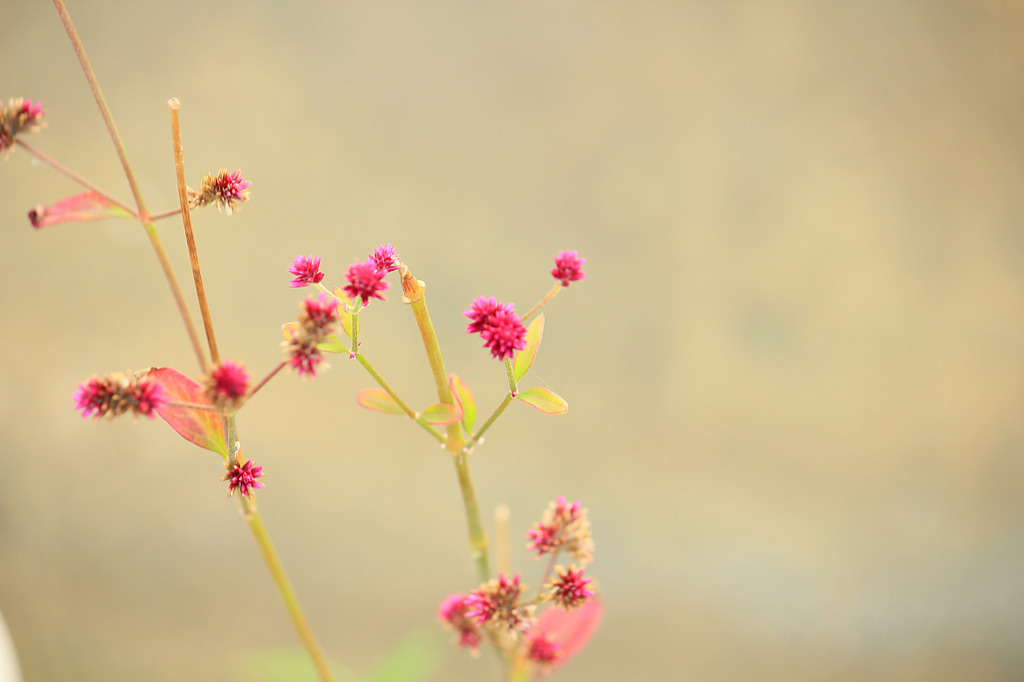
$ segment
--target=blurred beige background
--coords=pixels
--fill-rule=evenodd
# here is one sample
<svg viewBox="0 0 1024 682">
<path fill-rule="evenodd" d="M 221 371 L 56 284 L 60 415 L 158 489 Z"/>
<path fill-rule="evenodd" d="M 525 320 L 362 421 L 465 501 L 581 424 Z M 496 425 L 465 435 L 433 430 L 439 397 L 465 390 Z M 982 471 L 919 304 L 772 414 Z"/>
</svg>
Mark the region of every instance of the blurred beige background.
<svg viewBox="0 0 1024 682">
<path fill-rule="evenodd" d="M 705 3 L 645 2 L 134 3 L 95 0 L 70 6 L 154 212 L 176 206 L 166 99 L 180 97 L 190 182 L 223 166 L 252 180 L 252 201 L 230 219 L 209 209 L 196 221 L 222 351 L 260 374 L 279 361 L 279 324 L 294 317 L 301 294 L 288 288 L 287 266 L 298 253 L 322 255 L 329 282 L 378 244 L 390 242 L 423 280 L 448 361 L 488 407 L 503 396 L 504 372 L 463 330 L 462 311 L 476 295 L 494 295 L 525 310 L 547 290 L 551 255 L 570 247 L 587 257 L 587 277 L 549 306 L 545 342 L 529 380 L 566 396 L 572 409 L 561 419 L 518 408 L 497 424 L 471 461 L 483 506 L 510 505 L 517 539 L 556 495 L 582 500 L 591 511 L 607 619 L 588 650 L 564 670 L 561 680 L 1011 680 L 1024 678 L 1024 353 L 1024 11 L 1014 2 Z M 0 165 L 0 321 L 0 603 L 29 681 L 245 681 L 249 653 L 297 643 L 234 502 L 225 499 L 219 458 L 179 440 L 160 422 L 93 424 L 71 409 L 74 386 L 92 373 L 165 364 L 197 373 L 185 336 L 141 229 L 126 222 L 30 229 L 25 212 L 77 189 L 19 149 Z M 372 382 L 357 366 L 339 357 L 315 383 L 282 375 L 239 416 L 245 451 L 267 468 L 260 506 L 325 648 L 348 666 L 367 673 L 402 639 L 418 630 L 446 656 L 432 680 L 492 680 L 493 661 L 449 653 L 433 612 L 445 594 L 475 586 L 452 467 L 413 424 L 358 410 L 352 395 Z M 127 200 L 126 185 L 55 12 L 48 3 L 1 0 L 0 96 L 42 99 L 50 128 L 28 141 Z M 432 388 L 411 318 L 395 296 L 364 315 L 364 350 L 411 401 L 429 403 Z M 180 226 L 169 220 L 160 227 L 182 277 L 188 280 Z M 516 540 L 513 559 L 529 584 L 541 571 Z"/>
</svg>

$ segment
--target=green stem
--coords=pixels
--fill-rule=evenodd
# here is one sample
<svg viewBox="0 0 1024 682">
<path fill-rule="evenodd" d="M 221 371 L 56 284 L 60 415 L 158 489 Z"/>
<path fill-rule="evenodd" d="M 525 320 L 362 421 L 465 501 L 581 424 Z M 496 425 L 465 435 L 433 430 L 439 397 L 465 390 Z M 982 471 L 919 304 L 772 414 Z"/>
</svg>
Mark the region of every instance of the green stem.
<svg viewBox="0 0 1024 682">
<path fill-rule="evenodd" d="M 467 455 L 481 440 L 483 435 L 490 427 L 513 400 L 514 397 L 510 391 L 496 409 L 480 428 L 466 444 L 463 449 Z"/>
<path fill-rule="evenodd" d="M 466 515 L 471 554 L 477 568 L 482 583 L 490 579 L 488 552 L 489 541 L 481 519 L 479 508 L 464 449 L 465 439 L 460 422 L 447 426 L 446 447 L 452 454 Z M 424 283 L 416 279 L 404 264 L 401 269 L 403 293 L 403 301 L 411 307 L 421 335 L 434 378 L 440 402 L 450 404 L 454 403 L 437 337 L 425 303 Z"/>
<path fill-rule="evenodd" d="M 548 303 L 554 298 L 563 287 L 557 281 L 556 283 L 540 302 L 539 302 L 529 311 L 522 317 L 522 324 L 527 325 L 530 318 L 536 314 Z"/>
<path fill-rule="evenodd" d="M 284 602 L 286 608 L 301 639 L 314 663 L 322 682 L 331 682 L 333 678 L 325 656 L 304 614 L 300 604 L 277 554 L 254 502 L 243 496 L 242 500 L 243 512 L 262 554 L 272 578 Z"/>
<path fill-rule="evenodd" d="M 415 421 L 442 444 L 446 441 L 445 435 L 423 420 L 397 393 L 379 373 L 375 369 L 369 361 L 362 353 L 356 353 L 355 357 L 365 369 L 374 379 L 378 383 L 409 417 Z"/>
</svg>

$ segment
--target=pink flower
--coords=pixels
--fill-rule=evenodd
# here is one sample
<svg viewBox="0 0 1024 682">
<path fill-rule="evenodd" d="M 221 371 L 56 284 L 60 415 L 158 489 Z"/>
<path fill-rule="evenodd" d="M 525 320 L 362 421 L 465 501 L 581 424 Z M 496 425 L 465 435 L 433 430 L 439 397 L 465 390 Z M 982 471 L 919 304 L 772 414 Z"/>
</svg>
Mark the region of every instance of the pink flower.
<svg viewBox="0 0 1024 682">
<path fill-rule="evenodd" d="M 555 268 L 551 271 L 551 275 L 556 279 L 561 280 L 563 287 L 567 287 L 571 281 L 578 281 L 585 278 L 585 274 L 582 269 L 582 265 L 587 259 L 578 257 L 576 249 L 569 251 L 561 251 L 555 259 Z"/>
<path fill-rule="evenodd" d="M 0 104 L 0 150 L 6 157 L 13 145 L 15 138 L 22 132 L 36 133 L 47 124 L 41 120 L 46 113 L 41 107 L 41 102 L 34 103 L 29 99 L 19 99 L 9 99 L 7 106 Z"/>
<path fill-rule="evenodd" d="M 515 314 L 513 304 L 502 304 L 494 298 L 478 297 L 464 313 L 471 321 L 467 328 L 467 333 L 479 333 L 485 342 L 484 347 L 489 348 L 493 357 L 503 360 L 512 356 L 514 351 L 525 348 L 526 329 L 519 317 Z"/>
<path fill-rule="evenodd" d="M 513 633 L 518 630 L 525 630 L 532 621 L 533 606 L 523 606 L 519 604 L 519 598 L 525 588 L 520 582 L 520 577 L 517 573 L 510 581 L 503 574 L 499 574 L 498 579 L 489 581 L 470 593 L 466 598 L 465 617 L 474 620 L 478 626 L 491 623 L 505 627 Z"/>
<path fill-rule="evenodd" d="M 459 636 L 458 641 L 459 646 L 471 649 L 474 654 L 478 652 L 481 639 L 480 633 L 472 620 L 466 616 L 467 604 L 465 594 L 453 594 L 446 598 L 439 607 L 438 616 L 447 627 L 457 632 Z"/>
<path fill-rule="evenodd" d="M 318 346 L 329 339 L 335 332 L 340 321 L 337 309 L 337 300 L 328 299 L 322 291 L 317 298 L 309 297 L 303 301 L 294 332 L 283 344 L 285 351 L 289 357 L 288 363 L 300 376 L 315 377 L 317 368 L 325 360 Z"/>
<path fill-rule="evenodd" d="M 562 654 L 562 645 L 556 641 L 554 635 L 549 633 L 539 635 L 533 634 L 530 636 L 528 654 L 529 659 L 537 663 L 541 670 L 545 670 L 554 661 Z"/>
<path fill-rule="evenodd" d="M 248 187 L 252 186 L 251 182 L 245 181 L 239 169 L 229 174 L 226 169 L 221 169 L 216 176 L 205 174 L 199 191 L 188 189 L 190 207 L 194 208 L 216 203 L 219 210 L 223 210 L 230 216 L 236 204 L 249 201 Z"/>
<path fill-rule="evenodd" d="M 248 390 L 249 375 L 241 364 L 230 361 L 223 361 L 214 368 L 204 382 L 206 396 L 216 405 L 230 409 L 237 407 L 243 400 Z"/>
<path fill-rule="evenodd" d="M 587 509 L 582 509 L 578 501 L 571 504 L 566 504 L 564 497 L 560 496 L 550 504 L 541 522 L 534 524 L 534 528 L 528 532 L 529 543 L 528 548 L 536 552 L 538 556 L 565 551 L 575 559 L 579 564 L 584 565 L 592 560 L 593 542 L 589 528 L 589 522 L 586 517 Z"/>
<path fill-rule="evenodd" d="M 263 489 L 264 485 L 256 479 L 263 475 L 263 466 L 255 465 L 250 459 L 241 465 L 240 457 L 236 456 L 235 461 L 225 466 L 229 470 L 221 480 L 229 482 L 228 496 L 231 496 L 236 488 L 240 490 L 243 496 L 250 497 L 253 490 Z"/>
<path fill-rule="evenodd" d="M 324 277 L 324 273 L 320 272 L 321 258 L 312 256 L 300 256 L 295 257 L 293 264 L 289 268 L 289 273 L 296 276 L 290 283 L 291 288 L 300 288 L 321 282 Z"/>
<path fill-rule="evenodd" d="M 81 410 L 83 418 L 93 416 L 98 419 L 105 417 L 117 417 L 129 412 L 154 418 L 156 409 L 166 401 L 160 386 L 146 378 L 127 377 L 119 372 L 103 377 L 95 376 L 79 386 L 74 395 L 77 410 Z"/>
<path fill-rule="evenodd" d="M 400 265 L 399 256 L 395 253 L 391 244 L 388 244 L 377 247 L 371 256 L 378 270 L 382 270 L 388 273 L 399 269 Z"/>
<path fill-rule="evenodd" d="M 562 566 L 556 566 L 556 576 L 551 578 L 545 587 L 548 591 L 547 596 L 556 604 L 567 611 L 579 607 L 593 596 L 593 592 L 585 586 L 593 579 L 583 577 L 584 569 L 576 570 L 576 566 L 571 566 L 567 569 Z"/>
<path fill-rule="evenodd" d="M 378 269 L 377 265 L 372 257 L 364 262 L 356 261 L 348 270 L 346 276 L 349 284 L 344 287 L 345 293 L 353 299 L 360 298 L 363 306 L 368 305 L 370 298 L 376 298 L 386 300 L 379 292 L 387 290 L 390 285 L 386 282 L 382 281 L 388 270 Z"/>
</svg>

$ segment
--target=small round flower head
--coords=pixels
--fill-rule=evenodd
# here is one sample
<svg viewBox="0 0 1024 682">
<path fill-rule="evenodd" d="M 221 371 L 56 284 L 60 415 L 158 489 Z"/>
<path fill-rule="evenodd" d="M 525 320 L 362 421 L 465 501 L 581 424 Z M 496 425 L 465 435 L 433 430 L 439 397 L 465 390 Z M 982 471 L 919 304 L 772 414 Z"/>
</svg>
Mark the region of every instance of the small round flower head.
<svg viewBox="0 0 1024 682">
<path fill-rule="evenodd" d="M 570 565 L 568 569 L 562 566 L 556 566 L 556 576 L 552 577 L 545 586 L 547 597 L 560 607 L 567 611 L 571 610 L 580 606 L 593 596 L 593 592 L 586 586 L 592 579 L 583 577 L 584 569 L 578 569 L 574 566 Z"/>
<path fill-rule="evenodd" d="M 157 409 L 166 401 L 161 386 L 146 378 L 128 377 L 120 373 L 115 373 L 104 377 L 96 376 L 79 385 L 74 395 L 77 410 L 81 410 L 83 418 L 92 416 L 98 419 L 105 417 L 117 417 L 129 412 L 154 418 Z"/>
<path fill-rule="evenodd" d="M 589 528 L 589 522 L 586 517 L 587 509 L 582 509 L 578 501 L 567 505 L 563 496 L 559 496 L 545 512 L 542 521 L 534 525 L 527 535 L 530 541 L 527 548 L 537 552 L 537 556 L 565 551 L 580 565 L 584 565 L 592 560 L 593 542 Z"/>
<path fill-rule="evenodd" d="M 388 273 L 392 272 L 400 268 L 400 260 L 398 254 L 395 253 L 391 244 L 388 244 L 377 247 L 371 256 L 378 270 L 382 270 Z"/>
<path fill-rule="evenodd" d="M 538 672 L 543 675 L 547 667 L 563 654 L 561 644 L 556 641 L 552 633 L 545 633 L 543 634 L 531 634 L 529 638 L 528 658 L 538 664 Z"/>
<path fill-rule="evenodd" d="M 42 119 L 46 112 L 42 109 L 40 101 L 34 103 L 29 99 L 18 99 L 9 99 L 7 105 L 0 104 L 0 151 L 6 158 L 13 146 L 14 140 L 22 132 L 35 133 L 47 125 Z"/>
<path fill-rule="evenodd" d="M 215 203 L 219 210 L 223 210 L 230 216 L 237 203 L 243 203 L 249 200 L 248 188 L 252 183 L 244 180 L 240 170 L 230 173 L 225 169 L 221 169 L 216 176 L 205 174 L 199 191 L 188 189 L 190 207 L 195 208 Z"/>
<path fill-rule="evenodd" d="M 532 621 L 532 614 L 535 607 L 520 605 L 519 599 L 526 586 L 520 584 L 520 577 L 517 573 L 510 581 L 504 574 L 499 574 L 498 579 L 493 579 L 470 593 L 466 598 L 466 606 L 465 617 L 474 620 L 478 626 L 488 624 L 505 628 L 513 635 L 528 628 Z"/>
<path fill-rule="evenodd" d="M 479 333 L 485 342 L 484 347 L 490 349 L 492 356 L 501 360 L 511 357 L 514 351 L 521 350 L 525 347 L 526 330 L 521 320 L 515 313 L 513 304 L 502 304 L 493 297 L 486 298 L 482 297 L 475 298 L 471 305 L 463 314 L 471 320 L 466 333 Z"/>
<path fill-rule="evenodd" d="M 295 257 L 292 265 L 289 268 L 289 273 L 295 276 L 290 283 L 291 288 L 300 288 L 321 282 L 324 277 L 324 273 L 320 272 L 321 258 L 312 256 L 300 256 Z"/>
<path fill-rule="evenodd" d="M 282 344 L 289 357 L 289 364 L 300 376 L 315 377 L 317 369 L 324 359 L 318 345 L 328 340 L 335 332 L 339 323 L 337 301 L 328 298 L 321 292 L 317 298 L 309 297 L 302 302 L 295 330 L 291 337 Z"/>
<path fill-rule="evenodd" d="M 581 268 L 586 259 L 577 256 L 577 250 L 561 251 L 555 259 L 555 268 L 551 271 L 551 275 L 556 279 L 561 280 L 562 286 L 567 287 L 570 282 L 585 279 L 585 274 Z"/>
<path fill-rule="evenodd" d="M 242 402 L 248 390 L 249 375 L 241 364 L 230 361 L 222 361 L 218 366 L 214 367 L 209 376 L 205 378 L 204 383 L 205 393 L 212 403 L 223 408 L 234 409 Z"/>
<path fill-rule="evenodd" d="M 508 308 L 499 310 L 494 313 L 481 333 L 481 337 L 485 340 L 484 347 L 489 348 L 493 357 L 500 360 L 512 357 L 514 351 L 525 349 L 526 328 L 510 306 Z"/>
<path fill-rule="evenodd" d="M 363 262 L 356 261 L 347 271 L 346 276 L 348 283 L 344 288 L 345 293 L 352 299 L 360 298 L 363 306 L 368 305 L 370 298 L 386 299 L 380 292 L 389 289 L 389 284 L 383 280 L 388 270 L 379 269 L 374 259 L 370 258 Z"/>
<path fill-rule="evenodd" d="M 221 481 L 229 481 L 228 496 L 232 496 L 235 489 L 239 490 L 244 497 L 251 497 L 253 490 L 263 489 L 264 485 L 256 479 L 263 475 L 263 467 L 255 464 L 249 459 L 242 465 L 240 455 L 236 455 L 235 460 L 225 465 L 227 472 Z"/>
<path fill-rule="evenodd" d="M 458 643 L 461 647 L 470 649 L 474 655 L 478 654 L 481 636 L 474 622 L 466 616 L 467 604 L 465 594 L 453 594 L 446 598 L 438 608 L 438 616 L 444 625 L 458 634 Z"/>
</svg>

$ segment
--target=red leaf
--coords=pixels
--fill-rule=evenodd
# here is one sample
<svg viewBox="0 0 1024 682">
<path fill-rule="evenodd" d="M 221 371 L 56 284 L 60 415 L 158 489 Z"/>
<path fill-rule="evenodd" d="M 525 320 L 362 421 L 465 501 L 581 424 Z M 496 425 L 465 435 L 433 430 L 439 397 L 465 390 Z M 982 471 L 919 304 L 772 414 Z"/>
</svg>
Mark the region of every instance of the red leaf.
<svg viewBox="0 0 1024 682">
<path fill-rule="evenodd" d="M 218 412 L 162 403 L 155 411 L 180 435 L 187 440 L 201 447 L 221 454 L 227 460 L 229 455 L 222 419 Z M 151 368 L 145 375 L 163 388 L 164 395 L 169 401 L 213 407 L 199 384 L 172 368 Z"/>
<path fill-rule="evenodd" d="M 577 655 L 584 647 L 599 626 L 603 613 L 603 605 L 596 595 L 583 606 L 568 612 L 556 607 L 548 609 L 540 616 L 531 633 L 540 636 L 551 634 L 556 642 L 561 643 L 563 653 L 550 664 L 548 671 L 553 672 Z"/>
<path fill-rule="evenodd" d="M 51 225 L 71 221 L 91 221 L 107 218 L 132 218 L 131 214 L 96 192 L 90 190 L 67 198 L 55 204 L 48 206 L 40 205 L 31 210 L 28 215 L 33 227 L 37 229 Z"/>
</svg>

